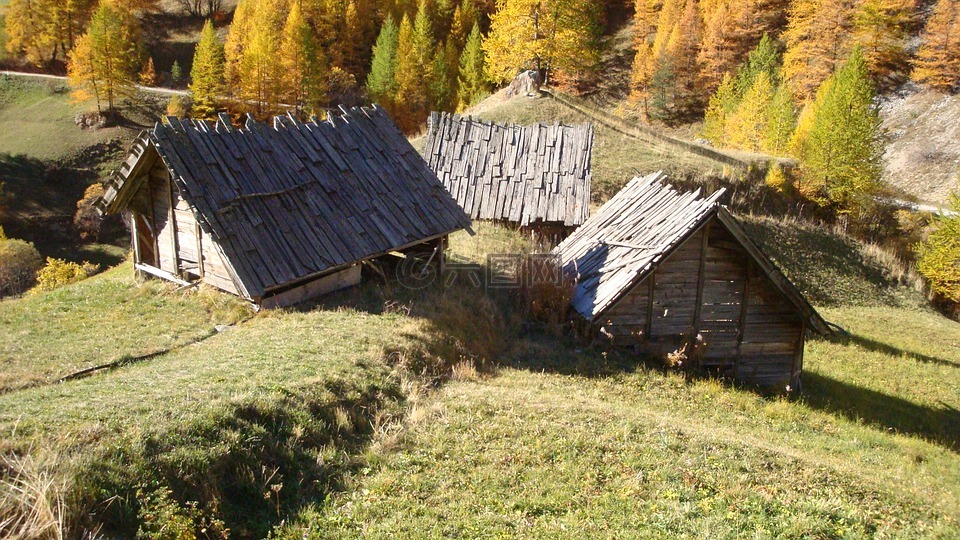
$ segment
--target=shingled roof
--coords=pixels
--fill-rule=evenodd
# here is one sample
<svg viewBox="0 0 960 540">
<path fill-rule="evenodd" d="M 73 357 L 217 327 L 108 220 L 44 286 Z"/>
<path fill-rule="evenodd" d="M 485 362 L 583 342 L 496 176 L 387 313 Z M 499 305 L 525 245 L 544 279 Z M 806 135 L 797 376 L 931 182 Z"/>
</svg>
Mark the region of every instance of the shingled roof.
<svg viewBox="0 0 960 540">
<path fill-rule="evenodd" d="M 798 290 L 749 237 L 737 220 L 718 202 L 724 193 L 722 189 L 708 197 L 701 197 L 700 190 L 689 193 L 680 192 L 665 183 L 666 177 L 661 171 L 641 178 L 635 178 L 603 206 L 582 226 L 555 248 L 554 253 L 560 257 L 564 270 L 577 276 L 577 284 L 571 303 L 575 310 L 587 320 L 595 321 L 624 294 L 647 277 L 681 244 L 715 216 L 727 228 L 778 289 L 797 309 L 813 329 L 824 334 L 831 333 L 826 323 Z"/>
<path fill-rule="evenodd" d="M 430 118 L 424 156 L 443 184 L 467 213 L 474 219 L 505 220 L 525 226 L 537 223 L 549 223 L 577 226 L 585 222 L 589 214 L 593 130 L 591 125 L 566 126 L 562 124 L 521 126 L 489 123 L 462 116 L 433 112 Z"/>
<path fill-rule="evenodd" d="M 105 212 L 123 211 L 137 189 L 124 189 L 158 158 L 162 160 L 185 200 L 190 204 L 202 229 L 217 240 L 247 296 L 255 299 L 271 288 L 414 245 L 469 226 L 469 220 L 419 155 L 381 108 L 356 108 L 329 114 L 327 121 L 298 122 L 293 116 L 277 117 L 271 127 L 249 119 L 243 129 L 232 128 L 224 115 L 217 123 L 172 118 L 141 135 L 129 160 L 109 184 L 99 206 Z"/>
</svg>

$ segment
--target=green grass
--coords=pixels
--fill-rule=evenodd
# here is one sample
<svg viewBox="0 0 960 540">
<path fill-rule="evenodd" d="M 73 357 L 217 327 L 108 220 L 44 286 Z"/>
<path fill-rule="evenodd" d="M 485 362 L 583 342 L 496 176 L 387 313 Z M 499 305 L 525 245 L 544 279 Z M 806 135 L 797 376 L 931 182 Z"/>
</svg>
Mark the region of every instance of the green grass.
<svg viewBox="0 0 960 540">
<path fill-rule="evenodd" d="M 655 537 L 778 538 L 953 537 L 960 533 L 960 460 L 957 455 L 960 369 L 959 325 L 933 315 L 900 310 L 848 308 L 827 313 L 857 331 L 851 343 L 812 341 L 807 350 L 806 396 L 798 400 L 766 397 L 711 381 L 686 381 L 680 376 L 610 358 L 605 369 L 602 359 L 539 339 L 524 340 L 512 355 L 511 366 L 490 377 L 452 383 L 410 413 L 406 431 L 391 450 L 354 478 L 354 484 L 330 506 L 315 506 L 283 530 L 282 538 L 427 538 L 442 537 L 609 538 Z M 904 341 L 886 331 L 892 323 L 913 336 Z M 867 342 L 885 343 L 888 348 L 863 346 Z"/>
<path fill-rule="evenodd" d="M 38 294 L 28 294 L 24 299 L 0 301 L 0 393 L 34 385 L 48 383 L 80 370 L 121 360 L 161 352 L 212 335 L 219 324 L 231 324 L 248 316 L 248 309 L 240 300 L 213 292 L 175 292 L 175 286 L 155 280 L 136 283 L 131 265 L 127 263 L 73 286 Z"/>
</svg>

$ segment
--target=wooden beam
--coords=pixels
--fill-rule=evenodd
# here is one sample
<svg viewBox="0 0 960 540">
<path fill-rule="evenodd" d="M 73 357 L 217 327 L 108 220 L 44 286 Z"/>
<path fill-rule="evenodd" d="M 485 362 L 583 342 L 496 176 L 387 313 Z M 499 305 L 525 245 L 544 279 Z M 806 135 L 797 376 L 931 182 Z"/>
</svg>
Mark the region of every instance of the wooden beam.
<svg viewBox="0 0 960 540">
<path fill-rule="evenodd" d="M 647 317 L 645 323 L 645 338 L 647 342 L 649 342 L 652 334 L 652 328 L 654 308 L 654 296 L 655 288 L 656 272 L 655 270 L 649 274 L 648 281 L 648 294 Z"/>
<path fill-rule="evenodd" d="M 701 240 L 697 287 L 696 294 L 696 303 L 694 307 L 693 328 L 693 334 L 694 338 L 699 334 L 701 321 L 702 307 L 706 268 L 705 267 L 707 255 L 710 224 L 703 228 L 703 235 Z"/>
<path fill-rule="evenodd" d="M 174 274 L 180 274 L 180 266 L 178 250 L 178 245 L 175 208 L 173 196 L 173 181 L 169 174 L 167 174 L 168 197 L 169 203 L 169 210 L 168 225 L 171 229 L 172 258 Z"/>
<path fill-rule="evenodd" d="M 751 291 L 750 287 L 754 270 L 754 264 L 751 258 L 747 257 L 747 262 L 746 277 L 744 285 L 741 303 L 741 312 L 738 327 L 736 353 L 733 376 L 735 380 L 739 377 L 739 368 L 742 355 L 741 351 L 741 347 L 745 333 L 745 329 L 749 308 L 749 298 Z"/>
<path fill-rule="evenodd" d="M 195 231 L 197 247 L 198 261 L 198 269 L 199 277 L 203 278 L 204 276 L 203 250 L 202 241 L 202 230 L 199 224 L 199 221 L 195 221 Z"/>
<path fill-rule="evenodd" d="M 168 280 L 183 286 L 188 286 L 193 284 L 175 275 L 158 268 L 143 264 L 135 263 L 135 269 L 162 279 Z"/>
<path fill-rule="evenodd" d="M 807 324 L 804 322 L 801 327 L 799 339 L 799 342 L 796 347 L 790 383 L 791 388 L 795 391 L 799 391 L 801 381 L 803 360 L 805 344 L 805 336 L 807 329 Z"/>
</svg>

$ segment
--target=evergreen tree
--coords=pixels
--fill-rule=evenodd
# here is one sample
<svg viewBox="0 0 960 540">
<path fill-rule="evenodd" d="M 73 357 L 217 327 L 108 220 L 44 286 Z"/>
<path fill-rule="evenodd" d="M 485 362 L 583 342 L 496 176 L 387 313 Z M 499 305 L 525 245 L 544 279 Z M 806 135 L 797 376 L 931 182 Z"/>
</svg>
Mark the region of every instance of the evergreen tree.
<svg viewBox="0 0 960 540">
<path fill-rule="evenodd" d="M 444 43 L 438 43 L 432 63 L 430 85 L 431 109 L 441 111 L 455 111 L 457 104 L 457 63 L 452 60 L 457 56 L 457 51 L 451 38 Z"/>
<path fill-rule="evenodd" d="M 179 84 L 182 80 L 183 77 L 181 68 L 178 61 L 175 60 L 171 66 L 170 75 L 172 83 L 175 85 Z"/>
<path fill-rule="evenodd" d="M 936 5 L 923 33 L 923 42 L 917 53 L 912 77 L 918 82 L 943 91 L 950 91 L 960 86 L 960 3 L 956 0 L 939 0 Z"/>
<path fill-rule="evenodd" d="M 854 20 L 854 41 L 861 47 L 870 72 L 873 79 L 882 85 L 890 86 L 892 77 L 905 69 L 908 58 L 906 48 L 907 32 L 913 6 L 916 0 L 863 0 L 856 12 Z"/>
<path fill-rule="evenodd" d="M 489 88 L 486 82 L 484 66 L 484 55 L 482 47 L 482 37 L 479 26 L 476 22 L 468 38 L 459 62 L 459 72 L 458 79 L 459 83 L 458 102 L 460 111 L 472 105 L 488 92 Z"/>
<path fill-rule="evenodd" d="M 122 96 L 130 94 L 135 87 L 138 45 L 139 37 L 132 14 L 120 10 L 107 3 L 102 3 L 94 14 L 87 32 L 78 41 L 77 47 L 71 52 L 68 73 L 70 84 L 73 88 L 73 98 L 78 101 L 96 99 L 98 111 L 102 112 L 101 103 L 106 102 L 108 111 L 114 110 L 116 100 Z"/>
<path fill-rule="evenodd" d="M 788 140 L 787 149 L 789 155 L 799 158 L 802 154 L 805 145 L 821 103 L 824 101 L 826 95 L 832 87 L 834 79 L 830 78 L 825 81 L 817 90 L 816 98 L 803 106 L 797 120 L 795 129 Z M 812 194 L 803 193 L 810 198 Z"/>
<path fill-rule="evenodd" d="M 796 95 L 802 102 L 812 98 L 817 87 L 830 76 L 849 54 L 852 42 L 852 32 L 856 3 L 852 0 L 794 0 L 790 10 L 788 27 L 784 34 L 784 39 L 787 47 L 783 58 L 784 68 L 784 76 Z"/>
<path fill-rule="evenodd" d="M 873 193 L 879 183 L 883 146 L 880 134 L 880 121 L 878 112 L 873 103 L 875 96 L 862 52 L 856 47 L 847 62 L 842 65 L 833 77 L 833 81 L 818 104 L 809 133 L 801 148 L 801 158 L 804 182 L 822 191 L 828 201 L 834 204 L 842 211 L 851 211 L 861 203 L 863 198 Z"/>
<path fill-rule="evenodd" d="M 295 2 L 291 7 L 284 26 L 279 53 L 283 74 L 281 78 L 281 93 L 284 99 L 295 106 L 298 111 L 308 111 L 317 109 L 325 100 L 325 60 L 311 28 L 304 19 L 299 5 Z"/>
<path fill-rule="evenodd" d="M 954 192 L 950 199 L 951 206 L 957 214 L 949 216 L 938 216 L 933 231 L 926 240 L 917 246 L 917 266 L 919 271 L 927 280 L 933 292 L 952 302 L 960 304 L 960 194 Z"/>
<path fill-rule="evenodd" d="M 748 55 L 747 62 L 738 70 L 734 83 L 735 92 L 739 100 L 751 88 L 759 75 L 764 72 L 771 81 L 776 81 L 780 72 L 780 55 L 776 43 L 768 34 L 764 34 L 757 46 Z"/>
<path fill-rule="evenodd" d="M 367 91 L 372 100 L 378 102 L 391 112 L 396 97 L 397 89 L 396 74 L 399 31 L 391 15 L 388 15 L 382 26 L 373 51 L 370 73 L 366 82 Z"/>
<path fill-rule="evenodd" d="M 193 103 L 192 108 L 194 117 L 204 119 L 215 119 L 217 111 L 218 99 L 224 92 L 224 49 L 217 36 L 211 21 L 207 20 L 204 25 L 197 45 L 195 50 L 191 72 L 191 82 L 189 86 Z"/>
</svg>

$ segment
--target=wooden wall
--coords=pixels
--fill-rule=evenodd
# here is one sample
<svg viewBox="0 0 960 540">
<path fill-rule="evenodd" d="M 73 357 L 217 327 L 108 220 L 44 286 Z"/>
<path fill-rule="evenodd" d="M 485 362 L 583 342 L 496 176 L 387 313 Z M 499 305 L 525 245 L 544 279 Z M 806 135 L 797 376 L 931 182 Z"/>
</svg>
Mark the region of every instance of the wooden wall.
<svg viewBox="0 0 960 540">
<path fill-rule="evenodd" d="M 143 217 L 150 220 L 155 234 L 155 243 L 159 260 L 155 262 L 159 269 L 190 281 L 200 279 L 210 285 L 233 294 L 240 294 L 230 275 L 220 250 L 214 239 L 202 231 L 189 204 L 181 197 L 178 188 L 170 182 L 169 173 L 161 160 L 148 172 L 148 181 L 143 188 L 149 192 L 151 203 L 149 211 L 153 215 Z M 136 261 L 153 266 L 155 261 Z"/>
<path fill-rule="evenodd" d="M 681 244 L 647 279 L 636 285 L 603 315 L 602 326 L 617 344 L 660 355 L 676 350 L 699 334 L 703 339 L 697 359 L 700 368 L 745 382 L 767 386 L 797 384 L 802 361 L 804 325 L 794 306 L 778 291 L 721 223 L 715 219 Z"/>
</svg>

